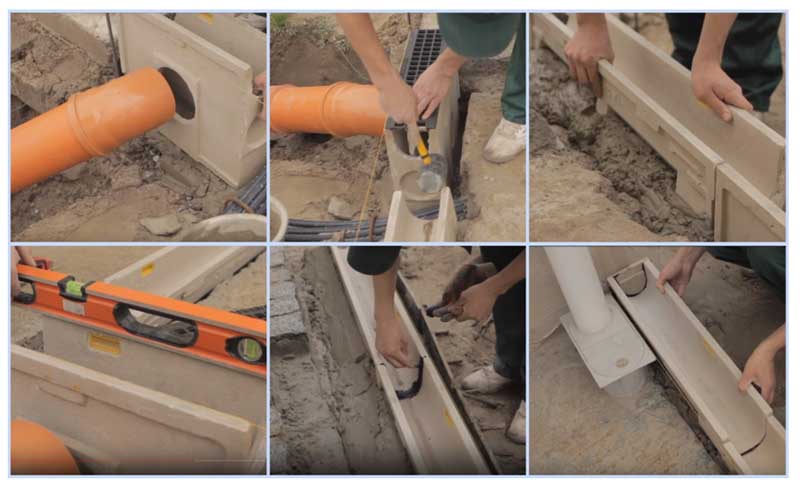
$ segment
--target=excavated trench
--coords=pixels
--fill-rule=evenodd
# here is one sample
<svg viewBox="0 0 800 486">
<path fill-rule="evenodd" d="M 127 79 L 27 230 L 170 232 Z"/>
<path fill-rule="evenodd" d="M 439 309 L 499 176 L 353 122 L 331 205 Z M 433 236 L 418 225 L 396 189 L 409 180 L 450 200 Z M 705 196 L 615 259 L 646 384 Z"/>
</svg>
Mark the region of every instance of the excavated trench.
<svg viewBox="0 0 800 486">
<path fill-rule="evenodd" d="M 535 239 L 551 241 L 563 239 L 558 230 L 577 223 L 577 216 L 586 212 L 586 191 L 594 192 L 592 205 L 606 210 L 593 216 L 592 226 L 605 226 L 609 234 L 618 229 L 616 240 L 631 240 L 684 239 L 694 241 L 710 241 L 713 237 L 710 219 L 696 214 L 675 193 L 676 172 L 637 134 L 615 114 L 599 115 L 594 108 L 595 99 L 589 89 L 579 87 L 570 77 L 568 67 L 548 48 L 541 46 L 533 51 L 532 110 L 532 145 L 533 161 L 531 222 Z M 620 218 L 628 219 L 628 223 L 615 226 Z M 580 239 L 593 240 L 592 234 L 588 232 Z"/>
<path fill-rule="evenodd" d="M 397 433 L 391 412 L 374 375 L 374 370 L 328 248 L 283 248 L 287 269 L 296 275 L 296 296 L 305 326 L 305 335 L 299 339 L 302 343 L 271 345 L 270 375 L 271 379 L 271 445 L 271 470 L 274 474 L 412 474 L 413 470 Z"/>
</svg>

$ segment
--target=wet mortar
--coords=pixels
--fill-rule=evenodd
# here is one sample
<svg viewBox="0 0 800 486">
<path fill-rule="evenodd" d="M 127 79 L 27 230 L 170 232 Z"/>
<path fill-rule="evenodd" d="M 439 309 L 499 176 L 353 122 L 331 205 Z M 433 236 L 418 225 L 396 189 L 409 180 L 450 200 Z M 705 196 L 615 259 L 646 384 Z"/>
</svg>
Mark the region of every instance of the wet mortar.
<svg viewBox="0 0 800 486">
<path fill-rule="evenodd" d="M 282 248 L 282 254 L 297 290 L 296 297 L 302 312 L 307 344 L 286 352 L 278 351 L 273 344 L 270 366 L 271 373 L 272 421 L 281 425 L 271 427 L 272 443 L 276 450 L 285 450 L 285 455 L 271 454 L 271 472 L 282 474 L 409 474 L 413 471 L 396 430 L 391 412 L 382 391 L 378 386 L 373 367 L 351 311 L 328 248 Z"/>
</svg>

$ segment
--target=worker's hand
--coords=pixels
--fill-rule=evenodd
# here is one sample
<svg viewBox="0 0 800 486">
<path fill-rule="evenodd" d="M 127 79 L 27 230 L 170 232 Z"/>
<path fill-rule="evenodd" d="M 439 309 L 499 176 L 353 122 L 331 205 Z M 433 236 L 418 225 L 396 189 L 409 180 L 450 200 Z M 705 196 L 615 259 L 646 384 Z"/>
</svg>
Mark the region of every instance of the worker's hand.
<svg viewBox="0 0 800 486">
<path fill-rule="evenodd" d="M 683 295 L 691 279 L 693 271 L 699 259 L 705 251 L 702 247 L 693 247 L 689 248 L 683 248 L 678 251 L 660 271 L 656 285 L 657 288 L 663 295 L 665 292 L 664 284 L 669 283 L 680 297 Z"/>
<path fill-rule="evenodd" d="M 578 20 L 578 27 L 575 33 L 565 46 L 564 52 L 569 62 L 571 76 L 582 85 L 589 85 L 597 97 L 603 96 L 602 84 L 598 69 L 599 60 L 606 60 L 613 63 L 614 55 L 604 14 L 580 14 Z"/>
<path fill-rule="evenodd" d="M 738 384 L 739 391 L 744 393 L 752 383 L 760 387 L 761 395 L 767 403 L 772 403 L 774 399 L 776 380 L 774 359 L 775 353 L 766 346 L 759 345 L 753 352 L 747 361 L 741 377 Z"/>
<path fill-rule="evenodd" d="M 413 86 L 413 90 L 418 100 L 417 109 L 421 119 L 426 119 L 431 116 L 447 95 L 452 85 L 453 78 L 466 60 L 465 56 L 461 56 L 448 47 L 419 77 Z"/>
<path fill-rule="evenodd" d="M 263 94 L 264 100 L 262 105 L 262 109 L 258 116 L 262 120 L 266 120 L 266 105 L 267 107 L 266 98 L 267 95 L 266 90 L 266 72 L 262 72 L 262 73 L 255 77 L 253 83 L 255 88 Z"/>
<path fill-rule="evenodd" d="M 724 72 L 718 62 L 695 59 L 692 66 L 691 77 L 693 93 L 699 101 L 713 110 L 723 121 L 728 122 L 732 121 L 732 114 L 728 104 L 749 111 L 753 111 L 753 106 L 745 97 L 741 87 Z"/>
<path fill-rule="evenodd" d="M 380 100 L 380 104 L 385 113 L 397 122 L 409 125 L 416 124 L 418 119 L 418 100 L 413 90 L 395 73 L 386 79 L 376 83 L 379 92 Z"/>
<path fill-rule="evenodd" d="M 391 364 L 397 368 L 410 367 L 408 344 L 409 346 L 408 338 L 396 314 L 382 318 L 376 318 L 376 347 L 379 353 Z"/>
<path fill-rule="evenodd" d="M 448 308 L 449 305 L 455 303 L 466 289 L 484 281 L 496 273 L 494 265 L 490 263 L 474 263 L 470 262 L 461 266 L 445 288 L 440 301 L 428 308 L 429 313 L 445 322 L 451 320 L 454 316 Z"/>
<path fill-rule="evenodd" d="M 21 286 L 18 275 L 17 269 L 17 265 L 21 263 L 27 265 L 35 267 L 36 263 L 29 248 L 17 246 L 18 247 L 12 247 L 11 252 L 11 295 L 12 299 L 16 298 L 21 291 Z"/>
<path fill-rule="evenodd" d="M 492 286 L 487 285 L 487 281 L 474 285 L 462 292 L 458 300 L 447 307 L 452 309 L 452 313 L 458 321 L 470 320 L 481 321 L 488 318 L 499 295 Z"/>
</svg>

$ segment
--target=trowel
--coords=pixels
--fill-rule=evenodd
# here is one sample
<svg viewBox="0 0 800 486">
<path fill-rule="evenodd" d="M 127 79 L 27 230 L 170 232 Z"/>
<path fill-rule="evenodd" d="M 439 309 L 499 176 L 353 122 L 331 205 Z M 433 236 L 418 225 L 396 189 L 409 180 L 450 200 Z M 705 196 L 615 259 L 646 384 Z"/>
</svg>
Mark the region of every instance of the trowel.
<svg viewBox="0 0 800 486">
<path fill-rule="evenodd" d="M 422 160 L 422 165 L 419 172 L 417 180 L 417 185 L 422 192 L 429 193 L 438 193 L 445 186 L 447 173 L 447 164 L 443 156 L 439 154 L 431 154 L 421 136 L 419 128 L 416 124 L 409 125 L 409 132 L 412 138 L 416 140 L 416 144 L 417 150 Z"/>
</svg>

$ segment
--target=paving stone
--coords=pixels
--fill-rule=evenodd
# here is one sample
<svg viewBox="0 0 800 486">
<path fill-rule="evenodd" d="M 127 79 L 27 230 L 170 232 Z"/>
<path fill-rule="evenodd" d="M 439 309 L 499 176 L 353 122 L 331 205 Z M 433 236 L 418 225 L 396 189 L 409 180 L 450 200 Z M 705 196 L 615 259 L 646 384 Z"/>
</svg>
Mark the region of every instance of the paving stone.
<svg viewBox="0 0 800 486">
<path fill-rule="evenodd" d="M 270 421 L 270 437 L 276 437 L 280 436 L 282 431 L 283 425 L 283 420 L 281 415 L 279 411 L 275 410 L 271 406 Z"/>
<path fill-rule="evenodd" d="M 294 283 L 290 281 L 283 281 L 270 286 L 270 297 L 271 301 L 280 299 L 285 298 L 292 298 L 296 296 L 296 287 Z"/>
<path fill-rule="evenodd" d="M 270 299 L 270 316 L 273 318 L 295 312 L 300 309 L 299 303 L 293 294 L 289 297 L 273 298 Z"/>
<path fill-rule="evenodd" d="M 270 326 L 270 333 L 271 339 L 279 339 L 285 337 L 291 336 L 306 335 L 306 329 L 303 319 L 302 312 L 298 311 L 282 315 L 271 317 L 269 322 Z"/>
<path fill-rule="evenodd" d="M 292 279 L 286 268 L 281 266 L 282 267 L 272 268 L 270 270 L 270 283 L 275 283 L 279 282 L 288 281 Z"/>
<path fill-rule="evenodd" d="M 270 459 L 270 474 L 286 474 L 290 473 L 288 462 L 288 452 L 286 444 L 282 439 L 276 438 L 271 438 L 270 441 L 269 451 Z"/>
<path fill-rule="evenodd" d="M 269 323 L 270 345 L 271 357 L 280 357 L 292 354 L 300 354 L 308 352 L 308 339 L 302 313 L 303 312 L 298 311 L 270 318 Z"/>
</svg>

